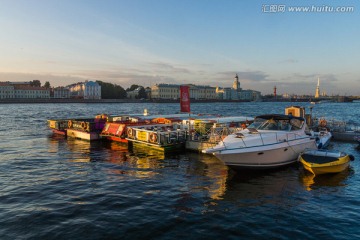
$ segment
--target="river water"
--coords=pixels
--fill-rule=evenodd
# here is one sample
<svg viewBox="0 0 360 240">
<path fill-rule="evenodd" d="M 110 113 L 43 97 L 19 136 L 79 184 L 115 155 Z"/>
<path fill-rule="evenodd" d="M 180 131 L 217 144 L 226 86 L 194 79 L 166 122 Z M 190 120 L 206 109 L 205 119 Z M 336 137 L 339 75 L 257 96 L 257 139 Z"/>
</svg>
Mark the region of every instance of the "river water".
<svg viewBox="0 0 360 240">
<path fill-rule="evenodd" d="M 87 117 L 103 113 L 118 115 L 125 113 L 142 113 L 145 107 L 150 114 L 160 114 L 175 113 L 179 111 L 179 104 L 161 104 L 145 103 L 126 104 L 0 104 L 0 239 L 230 239 L 358 239 L 360 235 L 360 152 L 352 142 L 332 142 L 330 148 L 347 152 L 356 157 L 348 170 L 335 175 L 313 177 L 305 172 L 299 163 L 276 170 L 264 172 L 235 172 L 229 169 L 213 156 L 189 152 L 183 152 L 165 156 L 146 148 L 129 148 L 123 144 L 100 142 L 93 143 L 54 136 L 47 127 L 46 119 Z M 193 113 L 213 113 L 231 116 L 254 116 L 267 113 L 284 113 L 284 108 L 294 103 L 195 103 L 191 105 Z M 325 103 L 314 105 L 313 115 L 329 119 L 334 118 L 360 124 L 360 103 Z M 309 112 L 309 103 L 297 103 Z"/>
</svg>

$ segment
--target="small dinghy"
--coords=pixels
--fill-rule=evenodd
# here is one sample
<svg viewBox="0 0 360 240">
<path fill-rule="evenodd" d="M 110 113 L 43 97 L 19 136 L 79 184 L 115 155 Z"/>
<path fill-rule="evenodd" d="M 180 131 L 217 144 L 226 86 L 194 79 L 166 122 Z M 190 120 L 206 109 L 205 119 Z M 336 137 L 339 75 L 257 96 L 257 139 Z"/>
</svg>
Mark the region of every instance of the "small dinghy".
<svg viewBox="0 0 360 240">
<path fill-rule="evenodd" d="M 333 173 L 337 173 L 342 171 L 346 169 L 349 165 L 350 161 L 354 160 L 354 157 L 343 152 L 324 150 L 307 150 L 299 156 L 299 161 L 303 164 L 304 168 L 315 175 Z"/>
</svg>

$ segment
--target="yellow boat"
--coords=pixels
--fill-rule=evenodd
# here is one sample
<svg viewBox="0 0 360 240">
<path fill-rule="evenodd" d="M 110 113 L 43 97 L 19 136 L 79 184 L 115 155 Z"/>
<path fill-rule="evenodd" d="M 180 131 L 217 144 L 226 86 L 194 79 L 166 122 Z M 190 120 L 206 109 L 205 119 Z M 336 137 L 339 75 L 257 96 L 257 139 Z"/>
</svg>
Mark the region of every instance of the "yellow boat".
<svg viewBox="0 0 360 240">
<path fill-rule="evenodd" d="M 307 150 L 299 156 L 299 161 L 303 164 L 304 168 L 315 175 L 323 174 L 336 173 L 340 172 L 346 169 L 349 165 L 350 161 L 354 160 L 354 157 L 343 152 L 332 151 L 326 150 Z"/>
</svg>

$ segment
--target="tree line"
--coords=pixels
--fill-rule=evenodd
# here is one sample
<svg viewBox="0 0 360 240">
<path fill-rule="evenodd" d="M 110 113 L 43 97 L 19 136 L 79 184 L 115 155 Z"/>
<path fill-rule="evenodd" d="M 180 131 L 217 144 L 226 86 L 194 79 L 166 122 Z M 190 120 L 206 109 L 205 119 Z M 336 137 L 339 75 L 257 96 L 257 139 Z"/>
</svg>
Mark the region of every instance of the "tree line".
<svg viewBox="0 0 360 240">
<path fill-rule="evenodd" d="M 41 83 L 40 80 L 32 80 L 34 81 L 30 81 L 30 86 L 37 87 L 41 87 Z M 50 88 L 51 87 L 49 81 L 46 81 L 44 85 L 43 86 L 43 87 L 48 88 Z"/>
<path fill-rule="evenodd" d="M 132 91 L 133 91 L 139 88 L 139 91 L 137 96 L 135 97 L 138 99 L 147 98 L 145 88 L 142 86 L 134 84 L 125 90 L 124 88 L 118 85 L 110 83 L 103 82 L 99 80 L 95 81 L 101 86 L 101 98 L 104 99 L 123 99 L 127 97 L 127 92 Z"/>
</svg>

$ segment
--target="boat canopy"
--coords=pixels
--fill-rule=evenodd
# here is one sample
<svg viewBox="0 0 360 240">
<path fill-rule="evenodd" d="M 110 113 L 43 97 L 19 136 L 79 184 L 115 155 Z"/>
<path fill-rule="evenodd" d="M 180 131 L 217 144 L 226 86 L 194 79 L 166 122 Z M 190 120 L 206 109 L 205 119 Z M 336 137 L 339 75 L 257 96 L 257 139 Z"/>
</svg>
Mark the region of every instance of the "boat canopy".
<svg viewBox="0 0 360 240">
<path fill-rule="evenodd" d="M 257 130 L 276 130 L 289 131 L 293 131 L 301 129 L 304 125 L 305 121 L 304 118 L 300 117 L 295 117 L 291 115 L 277 114 L 268 114 L 264 115 L 260 115 L 256 117 L 254 121 L 248 128 L 253 128 Z"/>
<path fill-rule="evenodd" d="M 305 119 L 301 117 L 295 117 L 291 115 L 277 114 L 268 114 L 264 115 L 260 115 L 255 117 L 255 119 L 262 118 L 260 119 L 269 120 L 271 119 L 276 120 L 288 120 L 290 121 L 292 119 L 297 119 L 301 121 L 305 121 Z"/>
</svg>

